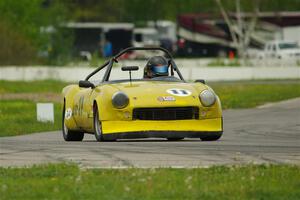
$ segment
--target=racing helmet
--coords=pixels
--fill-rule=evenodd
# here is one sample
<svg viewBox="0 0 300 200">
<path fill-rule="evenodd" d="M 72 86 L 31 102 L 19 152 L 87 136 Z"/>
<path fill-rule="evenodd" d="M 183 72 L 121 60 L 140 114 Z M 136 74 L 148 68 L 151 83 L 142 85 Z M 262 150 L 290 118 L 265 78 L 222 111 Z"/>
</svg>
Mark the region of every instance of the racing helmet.
<svg viewBox="0 0 300 200">
<path fill-rule="evenodd" d="M 168 76 L 168 70 L 169 64 L 166 58 L 162 56 L 152 56 L 148 61 L 144 69 L 144 78 L 152 78 L 160 76 Z"/>
</svg>

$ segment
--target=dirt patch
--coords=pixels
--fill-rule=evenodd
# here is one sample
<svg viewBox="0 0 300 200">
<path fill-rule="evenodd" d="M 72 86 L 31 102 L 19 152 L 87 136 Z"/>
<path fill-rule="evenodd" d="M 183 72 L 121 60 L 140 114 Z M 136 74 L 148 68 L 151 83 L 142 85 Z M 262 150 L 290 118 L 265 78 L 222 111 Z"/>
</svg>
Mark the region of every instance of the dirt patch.
<svg viewBox="0 0 300 200">
<path fill-rule="evenodd" d="M 0 100 L 30 100 L 36 102 L 60 102 L 61 100 L 61 95 L 56 93 L 6 93 L 4 94 L 0 94 Z"/>
</svg>

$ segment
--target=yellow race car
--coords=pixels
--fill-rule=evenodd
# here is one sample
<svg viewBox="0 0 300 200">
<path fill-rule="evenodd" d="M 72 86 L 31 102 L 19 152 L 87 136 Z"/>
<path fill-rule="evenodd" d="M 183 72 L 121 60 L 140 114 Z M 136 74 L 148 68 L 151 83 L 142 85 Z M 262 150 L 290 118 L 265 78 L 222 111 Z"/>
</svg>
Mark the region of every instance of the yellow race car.
<svg viewBox="0 0 300 200">
<path fill-rule="evenodd" d="M 118 54 L 110 59 L 101 66 L 96 69 L 77 85 L 69 85 L 64 88 L 62 92 L 63 98 L 63 111 L 62 130 L 64 141 L 82 141 L 85 133 L 89 133 L 94 134 L 97 141 L 113 141 L 119 139 L 144 138 L 151 137 L 166 138 L 169 140 L 180 140 L 184 138 L 199 138 L 205 141 L 219 140 L 223 133 L 223 125 L 221 104 L 219 98 L 210 87 L 205 84 L 204 80 L 199 80 L 192 83 L 186 82 L 182 76 L 171 55 L 167 50 L 159 47 L 145 48 L 137 48 L 131 47 L 122 51 Z M 130 52 L 142 50 L 152 51 L 154 50 L 163 52 L 166 57 L 159 59 L 166 63 L 155 65 L 154 61 L 149 64 L 150 59 L 143 70 L 138 66 L 125 66 L 117 67 L 113 66 L 123 62 L 120 58 Z M 135 78 L 138 71 L 143 74 Z M 101 82 L 97 76 L 102 73 Z M 91 78 L 95 78 L 94 82 Z"/>
</svg>

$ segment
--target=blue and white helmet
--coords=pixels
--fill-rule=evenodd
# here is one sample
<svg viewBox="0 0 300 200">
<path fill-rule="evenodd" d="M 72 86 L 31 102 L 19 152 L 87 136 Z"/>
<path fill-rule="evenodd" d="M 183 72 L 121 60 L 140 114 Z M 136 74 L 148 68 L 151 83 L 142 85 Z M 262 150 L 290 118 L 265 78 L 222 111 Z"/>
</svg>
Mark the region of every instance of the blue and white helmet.
<svg viewBox="0 0 300 200">
<path fill-rule="evenodd" d="M 159 76 L 168 76 L 169 72 L 168 73 L 169 64 L 166 58 L 162 56 L 154 56 L 149 59 L 145 67 L 144 72 L 144 78 L 151 78 Z"/>
</svg>

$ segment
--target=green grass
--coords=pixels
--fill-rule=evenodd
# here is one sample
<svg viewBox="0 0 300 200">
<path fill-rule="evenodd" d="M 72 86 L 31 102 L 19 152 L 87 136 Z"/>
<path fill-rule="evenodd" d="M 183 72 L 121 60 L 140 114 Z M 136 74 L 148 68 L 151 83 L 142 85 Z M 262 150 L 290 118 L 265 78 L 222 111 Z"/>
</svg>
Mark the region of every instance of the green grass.
<svg viewBox="0 0 300 200">
<path fill-rule="evenodd" d="M 241 65 L 239 60 L 238 59 L 234 59 L 230 60 L 231 59 L 214 59 L 209 63 L 206 65 L 209 67 L 221 67 L 219 66 L 228 67 L 240 67 Z"/>
<path fill-rule="evenodd" d="M 61 111 L 61 106 L 58 102 L 54 104 L 55 120 L 54 124 L 52 123 L 47 123 L 37 122 L 36 113 L 36 103 L 31 101 L 19 100 L 2 100 L 0 106 L 0 136 L 11 136 L 37 132 L 41 131 L 45 131 L 58 130 L 61 128 L 61 118 L 62 120 Z"/>
<path fill-rule="evenodd" d="M 0 100 L 0 137 L 7 136 L 12 136 L 31 133 L 42 131 L 46 131 L 59 130 L 61 127 L 61 107 L 60 103 L 54 103 L 55 120 L 54 124 L 48 123 L 37 122 L 36 115 L 36 104 L 34 101 L 26 100 Z M 61 91 L 64 86 L 68 85 L 68 83 L 57 81 L 49 80 L 44 81 L 32 81 L 28 82 L 20 81 L 0 81 L 0 96 L 8 93 L 48 93 L 50 92 L 59 95 Z"/>
<path fill-rule="evenodd" d="M 218 95 L 220 97 L 223 109 L 236 108 L 249 108 L 264 104 L 270 102 L 274 102 L 288 99 L 298 97 L 300 97 L 300 79 L 295 81 L 257 81 L 259 82 L 254 81 L 234 82 L 211 83 L 207 84 L 210 85 Z"/>
<path fill-rule="evenodd" d="M 34 93 L 49 92 L 60 93 L 63 87 L 67 85 L 69 84 L 65 82 L 56 81 L 52 80 L 40 81 L 27 81 L 29 82 L 21 81 L 6 81 L 0 80 L 0 94 L 9 93 Z"/>
<path fill-rule="evenodd" d="M 0 193 L 1 199 L 91 199 L 107 199 L 111 200 L 128 199 L 223 199 L 300 199 L 300 170 L 299 166 L 273 165 L 268 166 L 262 165 L 259 166 L 251 165 L 239 167 L 235 166 L 231 167 L 218 166 L 205 169 L 201 168 L 191 169 L 171 169 L 167 168 L 151 169 L 79 169 L 76 165 L 56 164 L 37 166 L 29 168 L 0 168 Z"/>
</svg>

